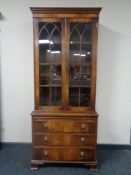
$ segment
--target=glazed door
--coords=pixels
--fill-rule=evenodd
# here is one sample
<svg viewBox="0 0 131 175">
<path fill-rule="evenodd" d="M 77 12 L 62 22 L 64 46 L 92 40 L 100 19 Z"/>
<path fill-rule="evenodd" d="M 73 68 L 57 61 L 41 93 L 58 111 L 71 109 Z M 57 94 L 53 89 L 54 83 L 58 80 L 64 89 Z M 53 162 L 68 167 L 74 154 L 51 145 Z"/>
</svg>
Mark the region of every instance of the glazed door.
<svg viewBox="0 0 131 175">
<path fill-rule="evenodd" d="M 78 20 L 69 20 L 68 24 L 69 26 L 67 30 L 68 30 L 69 35 L 68 39 L 69 43 L 68 48 L 68 56 L 67 60 L 68 66 L 68 81 L 69 79 L 68 92 L 69 96 L 68 102 L 70 107 L 81 107 L 79 108 L 88 107 L 93 107 L 94 103 L 95 93 L 95 52 L 94 54 L 95 46 L 95 36 L 93 36 L 96 31 L 95 23 L 84 20 L 82 20 L 82 22 Z"/>
<path fill-rule="evenodd" d="M 40 106 L 54 106 L 59 107 L 57 106 L 62 106 L 62 78 L 61 69 L 63 47 L 62 40 L 63 20 L 57 19 L 40 19 L 38 20 L 34 20 L 34 25 L 35 31 L 34 29 L 35 41 L 35 87 L 36 109 Z"/>
<path fill-rule="evenodd" d="M 41 19 L 34 19 L 35 56 L 35 109 L 41 108 L 54 107 L 53 109 L 58 108 L 64 108 L 66 109 L 78 107 L 82 108 L 89 107 L 94 107 L 95 95 L 95 88 L 96 52 L 96 37 L 97 32 L 96 23 L 89 21 L 86 19 L 67 19 L 51 18 Z"/>
</svg>

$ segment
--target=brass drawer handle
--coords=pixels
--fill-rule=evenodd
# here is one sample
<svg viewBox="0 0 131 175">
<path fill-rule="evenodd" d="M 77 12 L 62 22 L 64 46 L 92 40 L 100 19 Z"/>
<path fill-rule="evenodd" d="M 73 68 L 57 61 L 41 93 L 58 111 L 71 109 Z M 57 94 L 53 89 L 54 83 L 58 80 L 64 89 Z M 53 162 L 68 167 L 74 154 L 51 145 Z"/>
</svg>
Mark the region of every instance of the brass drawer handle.
<svg viewBox="0 0 131 175">
<path fill-rule="evenodd" d="M 83 137 L 81 137 L 80 140 L 81 142 L 85 142 L 85 138 Z"/>
<path fill-rule="evenodd" d="M 85 128 L 85 124 L 83 122 L 81 125 L 82 130 L 83 129 Z"/>
<path fill-rule="evenodd" d="M 48 124 L 46 123 L 44 123 L 44 128 L 48 128 Z"/>
<path fill-rule="evenodd" d="M 85 153 L 82 151 L 80 151 L 80 156 L 83 157 L 84 157 Z"/>
<path fill-rule="evenodd" d="M 44 156 L 48 157 L 48 151 L 46 150 L 44 150 Z"/>
<path fill-rule="evenodd" d="M 44 142 L 48 142 L 48 137 L 46 136 L 44 136 Z"/>
</svg>

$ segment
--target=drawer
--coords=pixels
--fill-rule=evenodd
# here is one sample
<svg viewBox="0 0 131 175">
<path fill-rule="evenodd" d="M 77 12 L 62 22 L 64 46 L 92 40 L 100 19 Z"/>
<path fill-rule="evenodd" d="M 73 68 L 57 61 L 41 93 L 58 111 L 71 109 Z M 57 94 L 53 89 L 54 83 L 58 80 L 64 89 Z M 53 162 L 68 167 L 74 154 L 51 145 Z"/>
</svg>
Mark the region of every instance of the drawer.
<svg viewBox="0 0 131 175">
<path fill-rule="evenodd" d="M 45 134 L 34 134 L 33 139 L 33 144 L 36 146 L 95 146 L 96 144 L 96 136 L 94 135 L 75 134 L 49 134 L 43 133 Z"/>
<path fill-rule="evenodd" d="M 45 120 L 36 119 L 37 120 L 33 120 L 33 131 L 36 132 L 85 132 L 91 134 L 96 134 L 96 126 L 97 124 L 95 120 L 76 120 L 58 119 L 60 120 L 54 119 L 49 119 Z"/>
<path fill-rule="evenodd" d="M 60 148 L 47 147 L 43 148 L 34 148 L 33 151 L 33 159 L 39 160 L 40 158 L 40 160 L 59 161 L 83 161 L 81 160 L 85 161 L 87 160 L 90 161 L 95 160 L 95 149 L 91 148 L 85 149 L 85 148 L 69 147 L 71 148 L 64 147 Z"/>
</svg>

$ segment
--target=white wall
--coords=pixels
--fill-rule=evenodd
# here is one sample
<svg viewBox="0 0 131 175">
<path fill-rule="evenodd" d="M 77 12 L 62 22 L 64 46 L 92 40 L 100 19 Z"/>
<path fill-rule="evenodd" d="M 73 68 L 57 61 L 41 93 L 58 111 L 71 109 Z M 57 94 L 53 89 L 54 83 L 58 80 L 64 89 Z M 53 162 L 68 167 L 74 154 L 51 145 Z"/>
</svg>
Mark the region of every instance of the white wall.
<svg viewBox="0 0 131 175">
<path fill-rule="evenodd" d="M 98 65 L 97 88 L 96 109 L 99 114 L 98 135 L 98 143 L 129 144 L 131 120 L 131 19 L 131 0 L 91 0 L 69 0 L 71 1 L 63 0 L 50 0 L 46 1 L 42 0 L 0 0 L 0 10 L 4 17 L 0 20 L 1 38 L 1 92 L 2 96 L 1 99 L 2 141 L 5 142 L 31 142 L 31 118 L 30 114 L 34 107 L 33 76 L 33 44 L 32 21 L 32 16 L 29 7 L 38 7 L 42 6 L 51 7 L 103 7 L 100 16 L 98 51 Z"/>
</svg>

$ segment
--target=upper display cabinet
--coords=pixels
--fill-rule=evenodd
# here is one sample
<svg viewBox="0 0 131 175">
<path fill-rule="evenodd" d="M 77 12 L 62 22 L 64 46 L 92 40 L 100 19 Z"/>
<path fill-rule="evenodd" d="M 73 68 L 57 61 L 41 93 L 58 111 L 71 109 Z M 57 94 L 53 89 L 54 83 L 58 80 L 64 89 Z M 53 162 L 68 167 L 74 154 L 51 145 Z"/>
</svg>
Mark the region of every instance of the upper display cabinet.
<svg viewBox="0 0 131 175">
<path fill-rule="evenodd" d="M 81 108 L 94 108 L 95 104 L 96 77 L 96 68 L 97 36 L 97 29 L 98 15 L 101 8 L 95 8 L 72 9 L 61 8 L 58 15 L 58 9 L 48 8 L 31 8 L 33 13 L 34 21 L 34 32 L 35 71 L 35 109 L 41 109 L 49 107 L 51 108 L 53 107 L 61 109 L 68 109 L 77 107 Z M 81 14 L 81 18 L 77 17 Z M 73 11 L 73 14 L 70 12 Z"/>
</svg>

